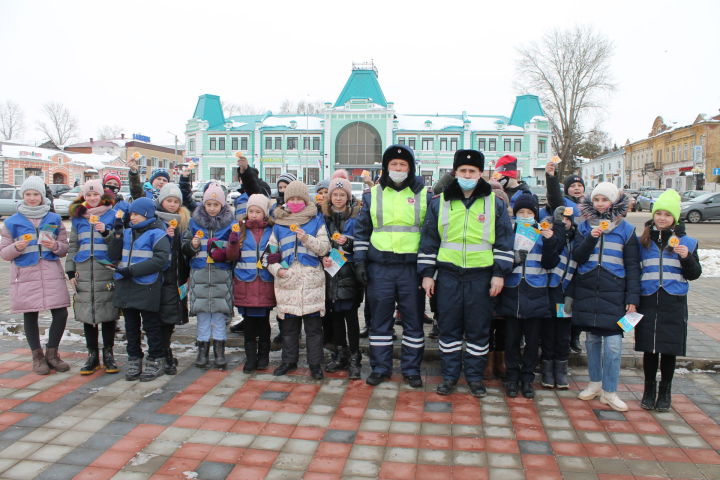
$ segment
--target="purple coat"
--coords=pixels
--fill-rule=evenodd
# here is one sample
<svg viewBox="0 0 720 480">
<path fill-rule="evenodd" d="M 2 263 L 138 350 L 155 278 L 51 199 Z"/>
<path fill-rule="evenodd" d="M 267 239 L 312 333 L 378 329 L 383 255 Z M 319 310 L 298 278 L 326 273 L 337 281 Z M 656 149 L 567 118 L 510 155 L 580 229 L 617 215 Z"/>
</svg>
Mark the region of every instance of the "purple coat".
<svg viewBox="0 0 720 480">
<path fill-rule="evenodd" d="M 15 249 L 14 242 L 4 224 L 1 231 L 2 237 L 0 244 L 0 258 L 11 262 L 10 280 L 11 284 L 10 294 L 11 304 L 11 313 L 36 312 L 70 306 L 70 299 L 63 266 L 60 260 L 49 261 L 41 258 L 36 265 L 25 267 L 18 267 L 13 260 L 22 254 Z M 65 227 L 61 223 L 58 230 L 57 245 L 53 253 L 59 257 L 64 257 L 67 253 L 69 244 Z M 28 219 L 36 228 L 43 219 Z"/>
</svg>

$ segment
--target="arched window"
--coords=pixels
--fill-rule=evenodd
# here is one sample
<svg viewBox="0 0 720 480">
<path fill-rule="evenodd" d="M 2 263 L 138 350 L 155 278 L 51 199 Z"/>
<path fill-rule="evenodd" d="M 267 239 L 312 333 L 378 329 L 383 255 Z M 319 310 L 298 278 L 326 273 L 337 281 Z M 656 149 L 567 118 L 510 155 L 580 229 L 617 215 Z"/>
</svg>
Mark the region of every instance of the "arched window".
<svg viewBox="0 0 720 480">
<path fill-rule="evenodd" d="M 336 139 L 335 159 L 336 163 L 345 166 L 359 166 L 370 165 L 381 161 L 381 141 L 380 136 L 375 128 L 366 123 L 360 122 L 355 122 L 345 126 L 340 132 Z"/>
<path fill-rule="evenodd" d="M 55 184 L 65 184 L 65 176 L 61 173 L 57 173 L 53 174 L 53 179 L 52 183 Z"/>
</svg>

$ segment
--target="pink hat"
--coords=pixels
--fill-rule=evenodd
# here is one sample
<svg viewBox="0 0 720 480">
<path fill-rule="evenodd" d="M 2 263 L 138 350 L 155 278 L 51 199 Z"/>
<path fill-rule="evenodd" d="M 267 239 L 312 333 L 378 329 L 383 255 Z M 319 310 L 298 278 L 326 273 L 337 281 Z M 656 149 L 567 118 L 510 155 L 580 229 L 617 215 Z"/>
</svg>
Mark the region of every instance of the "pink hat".
<svg viewBox="0 0 720 480">
<path fill-rule="evenodd" d="M 117 181 L 119 185 L 123 185 L 120 177 L 117 172 L 112 171 L 107 173 L 106 173 L 103 178 L 103 184 L 106 184 L 109 180 L 113 180 Z"/>
<path fill-rule="evenodd" d="M 84 197 L 90 192 L 94 192 L 100 195 L 104 195 L 104 188 L 102 183 L 100 179 L 91 179 L 86 182 L 81 188 L 81 193 Z"/>
<path fill-rule="evenodd" d="M 337 175 L 337 171 L 336 174 L 329 182 L 328 191 L 328 197 L 332 195 L 333 191 L 339 189 L 343 189 L 347 195 L 348 202 L 352 196 L 352 188 L 351 184 L 347 179 Z"/>
<path fill-rule="evenodd" d="M 203 204 L 209 200 L 214 200 L 220 202 L 222 206 L 225 206 L 226 202 L 225 194 L 221 187 L 217 184 L 211 183 L 206 190 L 203 196 Z"/>
<path fill-rule="evenodd" d="M 334 178 L 338 177 L 339 178 L 343 178 L 347 180 L 349 180 L 347 170 L 343 169 L 339 169 L 334 172 L 333 177 Z"/>
</svg>

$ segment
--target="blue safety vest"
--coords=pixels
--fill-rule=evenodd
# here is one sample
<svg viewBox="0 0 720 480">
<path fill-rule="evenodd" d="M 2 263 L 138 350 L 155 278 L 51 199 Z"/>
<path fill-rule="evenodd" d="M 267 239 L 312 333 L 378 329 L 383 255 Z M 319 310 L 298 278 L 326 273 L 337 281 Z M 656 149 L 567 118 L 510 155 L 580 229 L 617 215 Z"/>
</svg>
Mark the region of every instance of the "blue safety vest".
<svg viewBox="0 0 720 480">
<path fill-rule="evenodd" d="M 646 248 L 640 244 L 641 268 L 641 295 L 652 295 L 660 288 L 673 295 L 686 295 L 690 286 L 682 273 L 680 257 L 669 248 L 664 249 L 661 256 L 656 242 L 651 242 L 650 248 Z M 680 240 L 680 244 L 687 247 L 691 255 L 697 246 L 697 240 L 684 235 Z"/>
<path fill-rule="evenodd" d="M 208 230 L 202 227 L 193 219 L 191 219 L 189 229 L 193 236 L 199 231 L 203 231 L 204 235 L 200 240 L 200 249 L 196 255 L 191 259 L 190 264 L 191 268 L 196 269 L 201 269 L 207 267 L 208 249 L 208 240 L 214 238 L 218 239 L 218 247 L 224 248 L 228 239 L 233 223 L 217 231 Z M 211 262 L 219 268 L 225 270 L 231 270 L 231 265 L 227 262 L 216 263 Z"/>
<path fill-rule="evenodd" d="M 235 199 L 235 216 L 238 221 L 242 220 L 240 217 L 246 214 L 247 210 L 247 205 L 249 198 L 248 193 L 243 193 Z"/>
<path fill-rule="evenodd" d="M 357 219 L 356 217 L 346 219 L 343 226 L 343 232 L 337 232 L 349 239 L 354 239 L 354 230 Z M 348 261 L 352 261 L 353 254 L 345 250 L 343 245 L 340 245 L 334 242 L 331 238 L 331 247 L 336 248 L 342 252 Z M 332 238 L 333 231 L 332 233 L 328 227 L 328 234 Z"/>
<path fill-rule="evenodd" d="M 515 266 L 511 274 L 506 277 L 505 285 L 509 287 L 517 287 L 523 278 L 531 286 L 537 288 L 548 287 L 548 270 L 544 269 L 541 262 L 542 254 L 543 236 L 538 236 L 533 248 L 529 251 L 523 264 Z"/>
<path fill-rule="evenodd" d="M 283 261 L 290 265 L 295 261 L 299 261 L 302 265 L 314 267 L 320 265 L 320 259 L 314 254 L 309 252 L 297 238 L 296 234 L 290 230 L 289 226 L 275 224 L 273 228 L 273 232 L 278 242 Z M 324 223 L 324 219 L 320 216 L 316 216 L 308 222 L 300 227 L 309 235 L 316 236 L 319 229 Z"/>
<path fill-rule="evenodd" d="M 582 213 L 578 204 L 566 196 L 564 196 L 563 199 L 565 207 L 571 207 L 573 210 L 573 220 L 576 225 L 583 222 Z M 540 210 L 540 218 L 550 217 L 554 217 L 554 210 L 551 212 L 547 206 Z"/>
<path fill-rule="evenodd" d="M 31 238 L 23 253 L 13 260 L 17 266 L 22 267 L 32 266 L 37 264 L 41 255 L 44 260 L 52 261 L 59 259 L 52 251 L 45 249 L 39 244 L 38 239 L 39 232 L 45 227 L 46 230 L 52 229 L 55 236 L 57 236 L 59 227 L 63 223 L 61 218 L 57 213 L 49 212 L 41 221 L 37 229 L 28 218 L 18 212 L 5 220 L 4 224 L 8 230 L 13 241 L 21 241 L 23 236 L 27 234 L 31 236 Z"/>
<path fill-rule="evenodd" d="M 562 285 L 562 291 L 566 292 L 574 275 L 578 263 L 572 259 L 572 242 L 566 242 L 566 244 L 559 256 L 560 260 L 557 266 L 550 272 L 549 287 L 555 288 Z"/>
<path fill-rule="evenodd" d="M 153 249 L 157 242 L 166 236 L 166 232 L 158 228 L 152 228 L 145 231 L 133 241 L 133 231 L 130 227 L 124 230 L 122 257 L 118 265 L 119 268 L 128 267 L 148 260 L 153 257 Z M 147 275 L 130 277 L 135 282 L 142 285 L 150 285 L 156 282 L 161 272 L 156 272 Z M 117 280 L 123 279 L 122 275 L 115 273 L 113 277 Z M 170 257 L 168 261 L 163 271 L 170 267 Z"/>
<path fill-rule="evenodd" d="M 255 239 L 251 231 L 247 230 L 244 241 L 242 246 L 241 255 L 235 266 L 234 272 L 237 279 L 244 282 L 253 282 L 259 275 L 261 280 L 267 282 L 273 282 L 273 277 L 267 269 L 258 266 L 258 263 L 267 245 L 273 229 L 267 226 L 264 230 L 259 243 Z"/>
<path fill-rule="evenodd" d="M 634 231 L 634 227 L 624 220 L 612 230 L 606 233 L 601 234 L 595 247 L 587 262 L 578 265 L 577 270 L 581 275 L 589 272 L 600 266 L 616 276 L 625 278 L 624 257 L 623 253 L 625 245 L 632 235 Z M 587 221 L 578 225 L 578 230 L 583 236 L 587 237 L 593 228 Z"/>
<path fill-rule="evenodd" d="M 109 260 L 107 253 L 107 245 L 101 234 L 95 230 L 94 225 L 89 224 L 89 220 L 83 217 L 73 217 L 72 224 L 77 234 L 78 250 L 73 260 L 78 263 L 83 263 L 93 256 L 97 259 Z M 110 209 L 99 217 L 99 221 L 107 226 L 112 227 L 115 220 L 116 210 Z"/>
</svg>

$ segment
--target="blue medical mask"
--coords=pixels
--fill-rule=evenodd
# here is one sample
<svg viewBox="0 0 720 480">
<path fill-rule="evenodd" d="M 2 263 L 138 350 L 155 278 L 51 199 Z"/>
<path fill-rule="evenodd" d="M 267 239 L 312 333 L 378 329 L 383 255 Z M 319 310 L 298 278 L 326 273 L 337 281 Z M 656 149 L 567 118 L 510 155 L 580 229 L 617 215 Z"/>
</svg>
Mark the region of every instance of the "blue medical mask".
<svg viewBox="0 0 720 480">
<path fill-rule="evenodd" d="M 517 217 L 516 215 L 516 221 L 521 222 L 535 223 L 535 217 L 533 216 L 522 216 L 518 215 Z"/>
<path fill-rule="evenodd" d="M 466 191 L 471 190 L 475 188 L 479 180 L 475 179 L 469 179 L 458 177 L 457 180 L 459 185 L 462 190 Z"/>
</svg>

